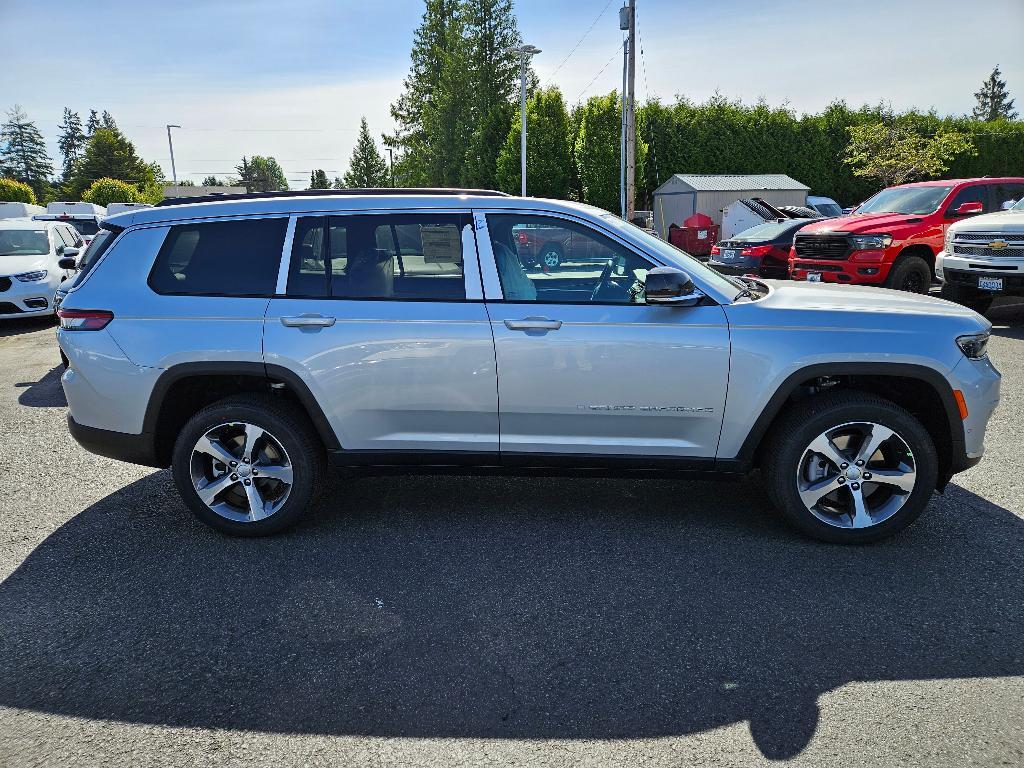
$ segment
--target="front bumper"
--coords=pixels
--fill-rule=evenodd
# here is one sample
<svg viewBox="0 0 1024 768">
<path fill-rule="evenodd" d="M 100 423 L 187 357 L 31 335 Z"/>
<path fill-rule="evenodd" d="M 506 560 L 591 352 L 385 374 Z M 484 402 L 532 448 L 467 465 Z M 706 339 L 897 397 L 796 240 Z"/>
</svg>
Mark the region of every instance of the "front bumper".
<svg viewBox="0 0 1024 768">
<path fill-rule="evenodd" d="M 5 278 L 0 286 L 11 284 L 4 290 L 0 291 L 0 318 L 4 319 L 48 315 L 54 312 L 53 302 L 54 286 L 47 280 L 32 282 L 22 282 L 13 277 Z"/>
<path fill-rule="evenodd" d="M 789 261 L 789 277 L 794 280 L 807 280 L 808 273 L 820 273 L 822 282 L 879 285 L 885 282 L 891 267 L 891 263 L 883 262 L 856 262 L 847 260 L 811 259 L 797 256 Z"/>
<path fill-rule="evenodd" d="M 949 254 L 943 250 L 938 256 L 936 262 L 936 275 L 940 281 L 968 288 L 978 288 L 978 279 L 983 277 L 996 278 L 1003 278 L 1003 290 L 990 292 L 994 295 L 1008 295 L 1017 296 L 1024 295 L 1024 257 L 999 257 L 998 259 L 982 257 L 966 257 Z"/>
<path fill-rule="evenodd" d="M 963 394 L 968 413 L 967 418 L 963 420 L 964 443 L 962 457 L 955 457 L 953 471 L 956 472 L 974 465 L 984 454 L 984 439 L 987 425 L 999 402 L 1001 381 L 1001 376 L 987 356 L 977 361 L 964 357 L 952 370 L 953 385 Z M 961 458 L 963 466 L 958 466 L 957 458 Z"/>
</svg>

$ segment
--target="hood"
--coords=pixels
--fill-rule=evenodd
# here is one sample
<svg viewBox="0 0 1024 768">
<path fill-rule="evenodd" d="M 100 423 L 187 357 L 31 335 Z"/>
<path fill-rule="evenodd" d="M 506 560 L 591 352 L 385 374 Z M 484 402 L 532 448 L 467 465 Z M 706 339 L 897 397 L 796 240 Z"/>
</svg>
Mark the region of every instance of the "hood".
<svg viewBox="0 0 1024 768">
<path fill-rule="evenodd" d="M 42 255 L 20 255 L 18 256 L 0 256 L 0 276 L 10 276 L 43 269 L 49 269 L 47 262 L 47 257 Z"/>
<path fill-rule="evenodd" d="M 920 215 L 889 213 L 853 215 L 829 219 L 808 225 L 799 231 L 798 234 L 825 234 L 836 231 L 857 234 L 891 233 L 896 228 L 919 224 L 925 217 Z"/>
<path fill-rule="evenodd" d="M 1011 210 L 975 216 L 951 225 L 950 230 L 955 233 L 960 232 L 976 232 L 1018 234 L 1024 233 L 1024 210 Z"/>
</svg>

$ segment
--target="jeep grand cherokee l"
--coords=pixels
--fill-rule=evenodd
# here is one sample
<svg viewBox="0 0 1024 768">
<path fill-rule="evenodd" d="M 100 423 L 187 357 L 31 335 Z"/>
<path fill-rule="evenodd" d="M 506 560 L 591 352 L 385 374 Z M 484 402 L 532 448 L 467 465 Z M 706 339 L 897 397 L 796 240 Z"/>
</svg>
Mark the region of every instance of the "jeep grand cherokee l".
<svg viewBox="0 0 1024 768">
<path fill-rule="evenodd" d="M 162 206 L 113 216 L 102 225 L 108 233 L 62 301 L 58 341 L 70 364 L 62 377 L 75 439 L 95 453 L 171 470 L 180 494 L 199 518 L 221 531 L 241 535 L 271 534 L 295 523 L 313 502 L 328 464 L 394 471 L 470 468 L 477 472 L 602 471 L 644 476 L 691 472 L 742 475 L 756 468 L 766 493 L 791 523 L 808 535 L 840 543 L 880 539 L 908 526 L 952 475 L 980 461 L 986 424 L 998 400 L 999 376 L 984 353 L 991 324 L 971 310 L 937 299 L 875 289 L 737 279 L 720 275 L 682 252 L 609 213 L 584 205 L 466 190 L 350 191 L 309 195 L 270 193 Z M 546 226 L 570 231 L 586 253 L 608 252 L 604 264 L 565 263 L 549 270 L 526 272 L 517 254 L 518 233 Z"/>
<path fill-rule="evenodd" d="M 790 274 L 792 279 L 881 286 L 917 293 L 927 293 L 931 286 L 937 254 L 942 250 L 944 237 L 950 225 L 973 215 L 1000 210 L 1005 202 L 1020 199 L 1024 186 L 1024 178 L 984 178 L 980 179 L 931 181 L 892 187 L 881 191 L 857 208 L 851 215 L 810 225 L 797 234 L 790 257 Z"/>
</svg>

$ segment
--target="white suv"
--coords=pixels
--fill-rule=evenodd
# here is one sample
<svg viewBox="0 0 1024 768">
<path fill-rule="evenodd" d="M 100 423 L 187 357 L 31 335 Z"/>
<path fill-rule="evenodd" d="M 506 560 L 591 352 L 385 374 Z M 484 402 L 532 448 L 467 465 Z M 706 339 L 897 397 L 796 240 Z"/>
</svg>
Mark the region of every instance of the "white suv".
<svg viewBox="0 0 1024 768">
<path fill-rule="evenodd" d="M 641 476 L 688 473 L 738 475 L 759 467 L 765 491 L 791 522 L 809 535 L 836 542 L 864 542 L 888 536 L 911 523 L 950 476 L 980 461 L 986 424 L 998 400 L 999 376 L 984 353 L 990 324 L 975 312 L 941 300 L 882 289 L 727 278 L 620 218 L 590 206 L 468 190 L 348 190 L 335 193 L 242 195 L 132 211 L 106 220 L 61 308 L 58 341 L 70 364 L 62 378 L 73 436 L 94 453 L 171 469 L 180 494 L 200 518 L 221 531 L 245 536 L 272 533 L 293 524 L 310 507 L 328 463 L 371 471 L 610 472 Z M 573 234 L 558 267 L 525 266 L 517 251 L 528 232 L 555 228 Z"/>
</svg>

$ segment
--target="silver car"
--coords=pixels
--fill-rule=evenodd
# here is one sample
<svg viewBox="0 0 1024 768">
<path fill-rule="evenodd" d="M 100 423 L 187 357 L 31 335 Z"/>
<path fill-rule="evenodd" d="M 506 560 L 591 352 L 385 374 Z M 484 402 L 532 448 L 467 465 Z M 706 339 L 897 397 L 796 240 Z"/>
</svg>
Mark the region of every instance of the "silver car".
<svg viewBox="0 0 1024 768">
<path fill-rule="evenodd" d="M 608 213 L 585 205 L 471 190 L 350 190 L 333 193 L 266 193 L 161 206 L 112 216 L 62 303 L 58 341 L 70 364 L 63 376 L 71 431 L 83 446 L 100 455 L 171 469 L 182 498 L 203 521 L 228 534 L 264 535 L 290 527 L 310 508 L 329 464 L 372 471 L 469 469 L 508 473 L 595 470 L 634 476 L 752 472 L 785 517 L 805 534 L 833 542 L 866 542 L 889 536 L 913 522 L 952 475 L 980 461 L 986 424 L 998 401 L 1000 378 L 984 351 L 991 325 L 974 311 L 937 299 L 882 289 L 730 278 L 717 274 L 683 252 Z M 519 257 L 520 234 L 546 228 L 573 233 L 566 246 L 607 254 L 602 263 L 568 254 L 557 266 L 526 268 Z"/>
</svg>

